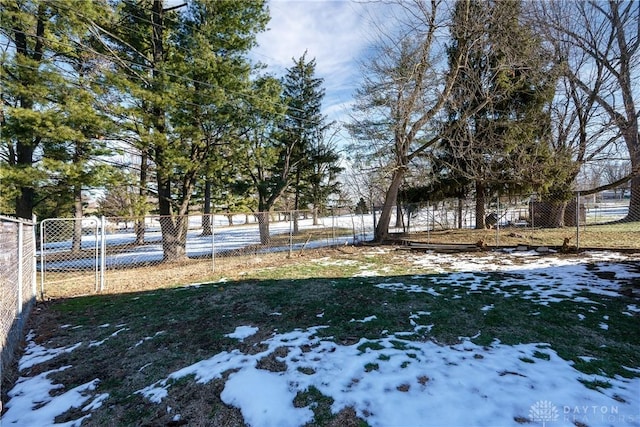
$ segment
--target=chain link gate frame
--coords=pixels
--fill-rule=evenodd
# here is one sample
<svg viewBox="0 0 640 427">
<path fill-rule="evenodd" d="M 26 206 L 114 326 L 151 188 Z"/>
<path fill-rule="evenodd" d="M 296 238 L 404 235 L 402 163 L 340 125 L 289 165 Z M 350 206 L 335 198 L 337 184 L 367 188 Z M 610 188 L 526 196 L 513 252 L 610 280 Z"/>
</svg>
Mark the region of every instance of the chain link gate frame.
<svg viewBox="0 0 640 427">
<path fill-rule="evenodd" d="M 92 271 L 93 291 L 104 291 L 105 271 L 104 267 L 105 259 L 105 220 L 103 216 L 99 219 L 95 218 L 52 218 L 44 219 L 40 224 L 40 246 L 38 268 L 40 275 L 40 288 L 41 298 L 45 298 L 45 288 L 56 284 L 60 285 L 67 281 L 77 280 L 81 277 L 88 278 L 87 271 Z"/>
</svg>

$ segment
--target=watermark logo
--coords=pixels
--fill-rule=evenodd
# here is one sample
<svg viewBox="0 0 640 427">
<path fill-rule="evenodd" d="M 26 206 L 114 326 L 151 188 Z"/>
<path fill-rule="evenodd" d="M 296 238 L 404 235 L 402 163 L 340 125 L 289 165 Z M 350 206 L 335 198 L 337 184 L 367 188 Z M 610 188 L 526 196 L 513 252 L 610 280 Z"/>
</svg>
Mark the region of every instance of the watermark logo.
<svg viewBox="0 0 640 427">
<path fill-rule="evenodd" d="M 545 427 L 547 422 L 556 422 L 559 418 L 559 413 L 557 407 L 549 401 L 538 401 L 530 407 L 529 414 L 531 420 L 535 422 L 542 422 L 542 426 Z"/>
</svg>

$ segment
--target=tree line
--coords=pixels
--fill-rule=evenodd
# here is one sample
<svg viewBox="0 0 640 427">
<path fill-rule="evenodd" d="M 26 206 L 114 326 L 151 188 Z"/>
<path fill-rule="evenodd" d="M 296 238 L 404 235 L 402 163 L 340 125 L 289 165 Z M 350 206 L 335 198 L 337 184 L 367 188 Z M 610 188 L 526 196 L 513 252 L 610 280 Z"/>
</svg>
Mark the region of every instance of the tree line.
<svg viewBox="0 0 640 427">
<path fill-rule="evenodd" d="M 248 208 L 262 215 L 283 199 L 291 200 L 288 209 L 323 209 L 330 195 L 337 190 L 338 154 L 332 135 L 333 126 L 320 112 L 324 95 L 323 80 L 315 75 L 316 60 L 307 58 L 306 52 L 280 77 L 261 72 L 263 67 L 247 59 L 258 33 L 265 30 L 269 17 L 266 1 L 236 1 L 196 0 L 169 5 L 161 0 L 82 1 L 70 0 L 3 0 L 0 18 L 4 48 L 2 54 L 2 190 L 0 205 L 3 212 L 25 217 L 83 217 L 83 190 L 102 189 L 102 213 L 139 218 L 135 229 L 138 243 L 144 242 L 144 216 L 151 211 L 159 215 L 166 261 L 186 257 L 187 213 L 194 208 L 209 214 L 213 206 L 231 209 Z M 268 215 L 260 218 L 261 241 L 265 244 L 269 241 Z M 203 232 L 211 232 L 210 222 Z"/>
<path fill-rule="evenodd" d="M 597 162 L 628 165 L 627 173 L 606 185 L 585 189 L 584 195 L 630 183 L 631 195 L 627 221 L 640 221 L 640 145 L 638 133 L 638 110 L 636 106 L 640 37 L 640 2 L 618 0 L 552 1 L 488 0 L 414 0 L 395 3 L 394 25 L 378 24 L 379 32 L 374 56 L 365 63 L 364 81 L 357 93 L 353 120 L 348 126 L 354 141 L 349 151 L 360 172 L 377 178 L 360 184 L 359 195 L 382 207 L 374 238 L 382 242 L 387 236 L 393 208 L 405 202 L 438 201 L 447 198 L 476 198 L 476 228 L 485 228 L 487 198 L 535 193 L 553 207 L 552 225 L 563 226 L 566 204 L 577 188 L 576 179 L 585 166 Z M 375 181 L 390 183 L 380 190 Z M 374 200 L 376 192 L 382 191 L 382 199 Z"/>
<path fill-rule="evenodd" d="M 0 19 L 2 53 L 1 174 L 0 212 L 26 217 L 83 216 L 83 190 L 102 189 L 104 213 L 139 218 L 150 212 L 159 213 L 166 261 L 186 257 L 186 215 L 192 210 L 209 214 L 213 209 L 252 210 L 258 215 L 262 244 L 269 242 L 269 211 L 279 206 L 320 211 L 340 190 L 341 160 L 334 136 L 337 126 L 321 114 L 324 81 L 315 75 L 316 61 L 302 54 L 280 78 L 266 73 L 247 57 L 270 18 L 267 1 L 191 0 L 166 4 L 160 0 L 2 0 Z M 487 197 L 534 191 L 549 200 L 559 200 L 558 223 L 583 167 L 596 161 L 629 162 L 628 173 L 596 191 L 631 181 L 629 220 L 640 220 L 640 148 L 636 110 L 640 3 L 631 1 L 410 0 L 384 4 L 392 10 L 376 27 L 377 39 L 363 64 L 363 79 L 354 96 L 354 109 L 347 126 L 353 142 L 347 147 L 351 167 L 342 183 L 343 187 L 366 175 L 367 181 L 354 192 L 360 211 L 379 201 L 382 209 L 373 239 L 380 242 L 387 238 L 393 207 L 407 201 L 475 197 L 477 226 L 483 229 Z M 138 242 L 144 242 L 144 224 L 139 220 L 135 228 Z M 211 233 L 210 223 L 204 222 L 204 233 Z"/>
</svg>

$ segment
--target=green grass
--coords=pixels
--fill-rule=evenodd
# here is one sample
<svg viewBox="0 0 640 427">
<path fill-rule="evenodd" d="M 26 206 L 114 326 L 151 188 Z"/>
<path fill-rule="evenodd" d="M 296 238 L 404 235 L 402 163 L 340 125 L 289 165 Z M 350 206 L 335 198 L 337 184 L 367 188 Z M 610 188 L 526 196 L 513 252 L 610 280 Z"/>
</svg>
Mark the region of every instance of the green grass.
<svg viewBox="0 0 640 427">
<path fill-rule="evenodd" d="M 38 340 L 48 347 L 62 347 L 82 342 L 86 344 L 39 367 L 42 371 L 65 364 L 74 367 L 52 375 L 53 381 L 65 384 L 66 389 L 100 377 L 100 392 L 111 394 L 105 408 L 96 411 L 89 422 L 96 425 L 117 421 L 120 425 L 162 424 L 168 415 L 133 392 L 168 376 L 171 372 L 235 347 L 246 353 L 259 352 L 259 342 L 273 333 L 326 324 L 317 334 L 341 344 L 354 344 L 365 338 L 357 349 L 363 352 L 383 349 L 377 339 L 399 332 L 415 331 L 406 340 L 432 340 L 443 345 L 459 343 L 462 337 L 471 337 L 475 344 L 488 346 L 499 340 L 502 344 L 545 343 L 530 357 L 520 359 L 528 364 L 550 360 L 549 347 L 586 375 L 599 374 L 606 377 L 639 375 L 623 367 L 640 367 L 640 341 L 638 316 L 625 315 L 626 306 L 636 302 L 630 298 L 585 294 L 593 302 L 577 302 L 567 299 L 546 305 L 516 295 L 518 287 L 514 282 L 526 276 L 498 272 L 458 275 L 429 275 L 410 266 L 367 255 L 363 258 L 349 257 L 338 262 L 319 262 L 307 260 L 299 265 L 260 270 L 240 281 L 119 295 L 90 296 L 49 302 L 45 310 L 35 318 L 34 327 Z M 211 422 L 219 417 L 238 417 L 237 410 L 225 406 L 218 397 L 224 382 L 214 381 L 203 389 L 190 379 L 178 381 L 172 388 L 171 398 L 208 408 L 202 416 Z M 329 411 L 332 401 L 314 388 L 296 396 L 295 405 L 311 406 L 316 418 L 315 425 L 324 425 L 337 417 Z M 440 295 L 379 289 L 376 284 L 401 283 L 435 289 Z M 258 335 L 241 342 L 224 336 L 240 325 L 250 325 L 260 327 Z M 351 277 L 364 267 L 386 273 L 377 277 Z M 404 341 L 392 341 L 395 348 L 411 354 L 411 345 Z M 583 385 L 592 388 L 605 388 L 607 382 L 584 380 Z M 479 284 L 477 291 L 470 292 L 468 286 L 474 281 Z M 377 362 L 365 366 L 366 371 L 379 369 Z M 599 327 L 606 315 L 609 329 Z M 369 316 L 377 316 L 372 321 L 357 322 Z M 106 340 L 101 346 L 89 346 L 102 340 Z M 514 296 L 506 297 L 501 293 L 506 291 Z"/>
</svg>

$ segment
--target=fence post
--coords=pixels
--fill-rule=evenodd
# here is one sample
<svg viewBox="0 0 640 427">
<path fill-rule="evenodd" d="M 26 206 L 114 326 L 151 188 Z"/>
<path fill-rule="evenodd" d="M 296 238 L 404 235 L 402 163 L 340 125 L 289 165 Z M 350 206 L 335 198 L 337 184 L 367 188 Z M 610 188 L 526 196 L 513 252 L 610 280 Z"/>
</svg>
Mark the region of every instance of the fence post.
<svg viewBox="0 0 640 427">
<path fill-rule="evenodd" d="M 22 312 L 23 298 L 23 276 L 24 242 L 24 226 L 23 221 L 19 221 L 17 225 L 18 225 L 18 251 L 17 274 L 17 282 L 18 286 L 17 299 L 17 313 L 19 316 Z"/>
<path fill-rule="evenodd" d="M 500 231 L 500 226 L 499 224 L 501 216 L 500 207 L 500 196 L 498 193 L 497 198 L 497 203 L 496 201 L 497 210 L 497 214 L 496 212 L 497 217 L 496 224 L 496 247 L 500 247 L 500 241 L 499 237 Z"/>
<path fill-rule="evenodd" d="M 580 247 L 580 231 L 579 233 L 580 227 L 580 194 L 578 191 L 576 194 L 576 252 L 578 252 Z"/>
<path fill-rule="evenodd" d="M 336 224 L 335 217 L 335 209 L 332 205 L 331 210 L 331 220 L 332 222 L 331 226 L 332 244 L 334 247 L 337 243 L 336 241 L 336 237 L 335 222 Z M 374 216 L 375 218 L 375 213 Z"/>
<path fill-rule="evenodd" d="M 430 203 L 427 199 L 426 205 L 427 219 L 427 239 L 427 243 L 430 243 L 431 228 L 430 228 L 428 223 L 429 217 L 428 218 L 429 212 L 429 203 Z"/>
<path fill-rule="evenodd" d="M 34 214 L 32 217 L 32 228 L 31 232 L 33 241 L 32 242 L 32 250 L 33 250 L 31 263 L 32 267 L 32 276 L 31 281 L 32 289 L 32 293 L 31 297 L 36 299 L 37 293 L 37 256 L 36 252 L 37 242 L 37 233 L 36 228 L 37 220 L 37 216 Z"/>
<path fill-rule="evenodd" d="M 287 257 L 291 258 L 292 256 L 293 235 L 293 226 L 294 220 L 293 216 L 295 212 L 296 216 L 295 222 L 296 220 L 297 222 L 297 211 L 289 211 L 289 256 Z"/>
<path fill-rule="evenodd" d="M 375 203 L 374 205 L 372 202 L 373 225 L 374 234 L 375 236 L 375 231 L 377 227 L 377 219 Z"/>
<path fill-rule="evenodd" d="M 41 300 L 44 300 L 44 286 L 46 270 L 46 253 L 44 245 L 44 238 L 45 222 L 48 220 L 46 219 L 40 223 L 40 266 L 41 270 L 40 275 L 40 286 Z"/>
<path fill-rule="evenodd" d="M 212 267 L 212 273 L 215 273 L 216 269 L 215 256 L 215 215 L 216 214 L 212 213 L 210 218 L 211 226 L 211 245 Z"/>
<path fill-rule="evenodd" d="M 105 286 L 105 281 L 106 259 L 106 220 L 105 216 L 101 216 L 100 237 L 100 257 L 99 280 L 99 291 L 103 293 Z"/>
<path fill-rule="evenodd" d="M 534 221 L 535 219 L 535 203 L 537 200 L 537 194 L 533 194 L 529 201 L 529 212 L 530 216 L 531 228 L 534 229 L 535 227 Z"/>
</svg>

